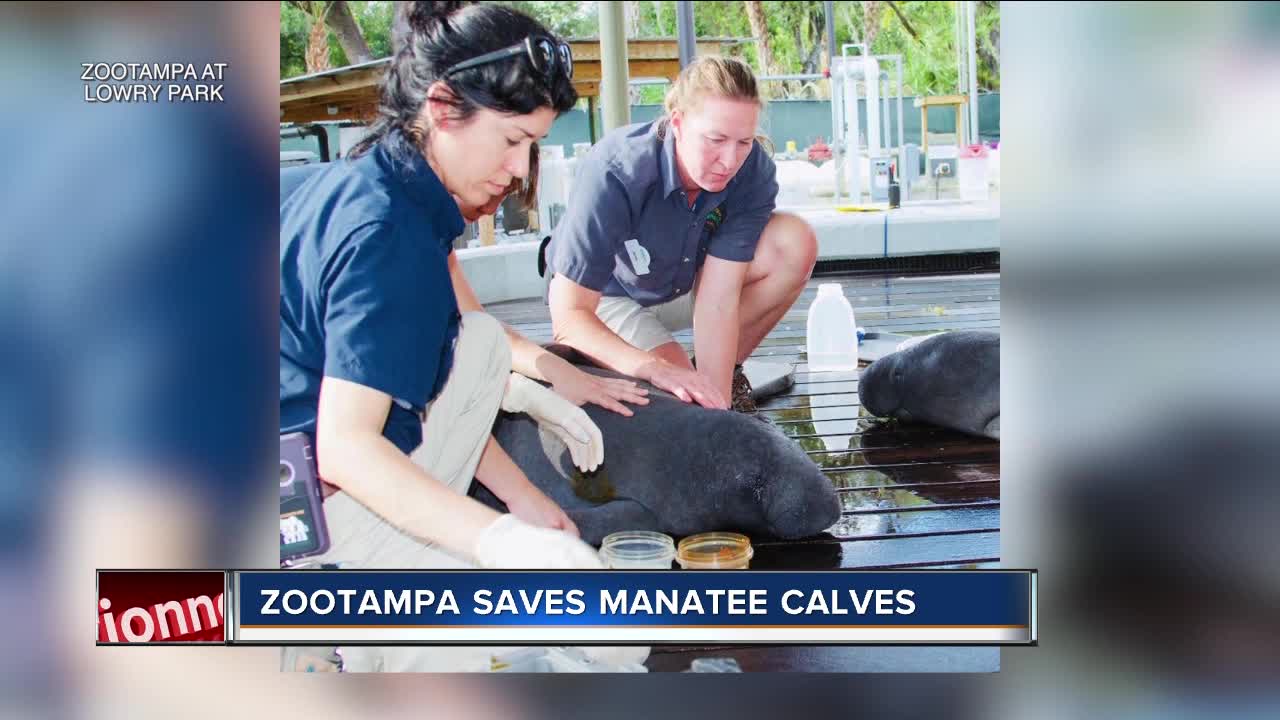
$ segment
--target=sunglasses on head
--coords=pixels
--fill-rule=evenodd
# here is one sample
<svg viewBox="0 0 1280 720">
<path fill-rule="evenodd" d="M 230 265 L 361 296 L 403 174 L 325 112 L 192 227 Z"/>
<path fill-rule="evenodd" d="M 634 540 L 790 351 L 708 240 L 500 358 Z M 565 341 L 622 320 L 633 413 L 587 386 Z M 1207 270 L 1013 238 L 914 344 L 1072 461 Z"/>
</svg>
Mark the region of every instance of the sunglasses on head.
<svg viewBox="0 0 1280 720">
<path fill-rule="evenodd" d="M 448 76 L 455 72 L 522 55 L 526 55 L 534 69 L 549 79 L 558 68 L 565 78 L 571 80 L 573 73 L 573 64 L 571 50 L 567 43 L 545 36 L 530 36 L 522 42 L 503 49 L 483 54 L 474 58 L 457 63 L 446 70 L 444 76 Z"/>
</svg>

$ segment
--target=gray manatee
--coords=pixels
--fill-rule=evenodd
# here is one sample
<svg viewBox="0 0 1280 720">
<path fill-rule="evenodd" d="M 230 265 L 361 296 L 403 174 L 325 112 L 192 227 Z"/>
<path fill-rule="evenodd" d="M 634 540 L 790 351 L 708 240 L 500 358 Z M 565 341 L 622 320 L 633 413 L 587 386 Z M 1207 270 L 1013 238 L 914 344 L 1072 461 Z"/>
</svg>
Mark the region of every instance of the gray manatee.
<svg viewBox="0 0 1280 720">
<path fill-rule="evenodd" d="M 768 422 L 732 411 L 708 409 L 685 402 L 644 382 L 639 383 L 649 391 L 649 405 L 629 405 L 635 416 L 628 418 L 591 404 L 583 408 L 600 429 L 605 443 L 604 464 L 595 473 L 585 474 L 573 466 L 567 448 L 552 434 L 541 431 L 527 415 L 500 413 L 493 432 L 497 440 L 535 485 L 565 509 L 587 542 L 598 545 L 607 534 L 623 530 L 652 530 L 678 537 L 718 530 L 742 532 L 751 537 L 801 538 L 818 534 L 838 521 L 841 507 L 833 485 L 797 443 Z M 471 496 L 497 509 L 506 510 L 500 500 L 478 483 L 472 483 Z M 581 356 L 569 355 L 583 371 L 608 378 L 624 376 L 583 363 Z M 562 357 L 573 352 L 552 346 Z"/>
<path fill-rule="evenodd" d="M 876 416 L 929 423 L 971 434 L 999 439 L 1000 411 L 999 391 L 1000 381 L 1000 337 L 996 331 L 952 331 L 938 334 L 877 360 L 862 372 L 859 381 L 859 393 L 862 406 Z"/>
</svg>

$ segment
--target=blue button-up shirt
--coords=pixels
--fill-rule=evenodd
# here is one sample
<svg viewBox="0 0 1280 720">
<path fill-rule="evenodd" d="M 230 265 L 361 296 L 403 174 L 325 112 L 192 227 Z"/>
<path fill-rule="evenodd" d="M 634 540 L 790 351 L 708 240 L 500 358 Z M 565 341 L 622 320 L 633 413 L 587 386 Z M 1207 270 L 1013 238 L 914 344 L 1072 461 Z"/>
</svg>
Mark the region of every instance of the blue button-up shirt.
<svg viewBox="0 0 1280 720">
<path fill-rule="evenodd" d="M 661 138 L 658 131 L 661 121 L 621 127 L 607 134 L 578 165 L 568 208 L 553 233 L 547 252 L 548 267 L 578 284 L 609 296 L 628 296 L 644 307 L 667 302 L 690 292 L 707 254 L 730 261 L 747 262 L 753 259 L 758 240 L 775 207 L 777 188 L 775 163 L 757 142 L 737 174 L 720 193 L 700 192 L 691 208 L 675 163 L 673 134 L 668 130 Z"/>
<path fill-rule="evenodd" d="M 407 455 L 421 444 L 422 413 L 427 403 L 439 393 L 450 371 L 460 317 L 446 261 L 453 242 L 466 225 L 452 197 L 419 153 L 395 132 L 375 148 L 354 161 L 340 160 L 309 178 L 280 207 L 280 432 L 315 432 L 321 379 L 326 376 L 347 380 L 386 393 L 394 400 L 382 433 Z"/>
</svg>

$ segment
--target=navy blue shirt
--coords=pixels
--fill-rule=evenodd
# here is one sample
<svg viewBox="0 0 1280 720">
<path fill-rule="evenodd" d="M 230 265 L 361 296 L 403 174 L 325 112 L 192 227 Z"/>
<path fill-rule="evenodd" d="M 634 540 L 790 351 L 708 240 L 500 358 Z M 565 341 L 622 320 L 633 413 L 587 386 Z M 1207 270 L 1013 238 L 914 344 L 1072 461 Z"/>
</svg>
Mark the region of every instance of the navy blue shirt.
<svg viewBox="0 0 1280 720">
<path fill-rule="evenodd" d="M 383 434 L 407 455 L 422 443 L 421 426 L 424 406 L 440 392 L 450 369 L 460 318 L 446 262 L 452 244 L 466 225 L 453 199 L 421 155 L 398 133 L 393 133 L 374 148 L 355 160 L 340 160 L 309 178 L 281 205 L 280 296 L 280 432 L 314 432 L 322 377 L 340 378 L 387 393 L 394 399 Z"/>
<path fill-rule="evenodd" d="M 758 241 L 774 210 L 778 188 L 774 161 L 757 142 L 740 169 L 720 193 L 700 192 L 691 209 L 676 166 L 674 139 L 670 130 L 659 137 L 660 121 L 619 127 L 606 135 L 579 164 L 566 213 L 554 230 L 547 252 L 548 267 L 578 284 L 608 296 L 629 296 L 643 307 L 668 302 L 689 292 L 707 254 L 730 261 L 747 262 L 753 259 Z"/>
</svg>

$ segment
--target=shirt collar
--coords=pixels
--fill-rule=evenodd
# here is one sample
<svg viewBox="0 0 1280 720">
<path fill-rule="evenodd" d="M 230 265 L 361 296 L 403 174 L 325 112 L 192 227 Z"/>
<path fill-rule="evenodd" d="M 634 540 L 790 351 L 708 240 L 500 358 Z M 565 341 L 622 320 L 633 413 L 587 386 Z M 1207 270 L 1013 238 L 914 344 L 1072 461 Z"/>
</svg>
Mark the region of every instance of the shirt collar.
<svg viewBox="0 0 1280 720">
<path fill-rule="evenodd" d="M 452 195 L 446 188 L 418 149 L 398 130 L 393 130 L 377 148 L 382 158 L 411 200 L 422 206 L 439 223 L 444 236 L 452 240 L 464 231 L 466 223 Z"/>
</svg>

